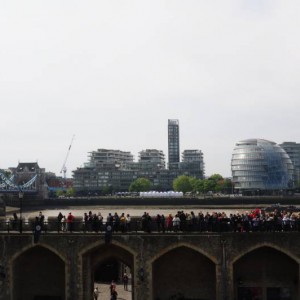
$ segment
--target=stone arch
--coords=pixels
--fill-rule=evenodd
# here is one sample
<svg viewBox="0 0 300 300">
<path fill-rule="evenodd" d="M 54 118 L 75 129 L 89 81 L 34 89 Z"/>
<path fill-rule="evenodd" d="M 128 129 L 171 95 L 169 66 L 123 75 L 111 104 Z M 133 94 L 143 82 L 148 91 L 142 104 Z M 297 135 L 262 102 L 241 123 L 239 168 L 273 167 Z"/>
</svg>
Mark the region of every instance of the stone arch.
<svg viewBox="0 0 300 300">
<path fill-rule="evenodd" d="M 217 259 L 195 246 L 185 243 L 181 243 L 169 247 L 163 250 L 151 260 L 152 274 L 152 280 L 153 299 L 160 299 L 164 300 L 180 294 L 189 299 L 216 299 L 217 290 L 216 285 Z"/>
<path fill-rule="evenodd" d="M 98 241 L 94 243 L 89 245 L 80 251 L 78 255 L 79 255 L 80 272 L 82 280 L 81 284 L 83 292 L 81 299 L 89 299 L 92 292 L 94 281 L 93 277 L 95 271 L 99 265 L 109 259 L 114 259 L 127 265 L 130 269 L 132 274 L 132 278 L 134 278 L 134 274 L 136 267 L 136 261 L 137 253 L 127 246 L 121 243 L 116 241 L 106 244 L 102 241 Z M 131 293 L 134 294 L 134 288 Z"/>
<path fill-rule="evenodd" d="M 201 248 L 198 247 L 192 244 L 184 242 L 182 242 L 174 244 L 162 249 L 161 251 L 151 258 L 150 262 L 151 266 L 155 260 L 156 261 L 160 257 L 173 250 L 180 247 L 184 247 L 189 248 L 203 255 L 213 262 L 213 263 L 217 265 L 219 263 L 220 263 L 217 258 L 208 253 Z"/>
<path fill-rule="evenodd" d="M 29 245 L 28 245 L 24 247 L 18 252 L 12 256 L 11 256 L 10 260 L 10 264 L 19 256 L 23 254 L 25 252 L 35 247 L 42 247 L 47 249 L 55 254 L 56 254 L 66 265 L 67 261 L 66 257 L 61 254 L 58 250 L 46 244 L 42 243 L 37 243 L 39 244 Z"/>
<path fill-rule="evenodd" d="M 231 296 L 234 298 L 241 299 L 245 297 L 259 297 L 262 299 L 271 299 L 273 295 L 279 295 L 284 292 L 286 295 L 284 299 L 298 299 L 299 287 L 299 259 L 288 251 L 270 243 L 261 243 L 263 244 L 253 246 L 240 254 L 231 261 L 230 268 L 231 280 L 232 284 L 231 291 Z"/>
<path fill-rule="evenodd" d="M 78 253 L 79 259 L 87 253 L 92 250 L 96 248 L 97 248 L 107 245 L 102 241 L 96 241 L 96 242 L 89 244 L 85 247 Z M 126 245 L 123 244 L 115 240 L 113 240 L 110 244 L 110 245 L 114 245 L 120 248 L 122 248 L 134 256 L 138 255 L 137 254 L 134 250 Z"/>
<path fill-rule="evenodd" d="M 240 252 L 237 256 L 234 257 L 230 263 L 232 265 L 241 258 L 251 252 L 262 247 L 267 247 L 272 248 L 288 256 L 292 259 L 299 264 L 300 264 L 300 259 L 287 249 L 283 249 L 283 248 L 271 243 L 265 242 L 263 242 L 261 243 L 248 248 L 244 251 Z"/>
<path fill-rule="evenodd" d="M 67 295 L 67 268 L 66 258 L 63 256 L 55 249 L 47 245 L 40 244 L 26 246 L 10 258 L 9 264 L 10 292 L 12 299 L 20 299 L 20 295 L 23 300 L 30 299 L 53 299 L 61 300 L 66 299 Z"/>
</svg>

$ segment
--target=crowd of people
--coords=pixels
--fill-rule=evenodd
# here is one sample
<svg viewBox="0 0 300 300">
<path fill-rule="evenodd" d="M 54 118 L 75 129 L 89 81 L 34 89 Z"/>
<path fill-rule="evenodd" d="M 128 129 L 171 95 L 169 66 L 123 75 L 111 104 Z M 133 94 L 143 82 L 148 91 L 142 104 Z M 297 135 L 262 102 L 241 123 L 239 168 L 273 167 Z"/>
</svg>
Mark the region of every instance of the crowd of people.
<svg viewBox="0 0 300 300">
<path fill-rule="evenodd" d="M 91 211 L 84 213 L 82 220 L 82 229 L 84 232 L 89 231 L 100 232 L 104 231 L 109 225 L 113 232 L 120 232 L 122 233 L 134 231 L 142 231 L 150 233 L 153 231 L 160 232 L 184 232 L 188 231 L 199 232 L 239 232 L 272 231 L 300 231 L 300 212 L 293 212 L 276 209 L 270 212 L 258 208 L 251 211 L 238 212 L 227 214 L 224 212 L 208 212 L 204 213 L 200 211 L 196 213 L 193 211 L 188 212 L 178 211 L 174 214 L 169 214 L 166 216 L 162 213 L 152 217 L 148 212 L 144 212 L 141 217 L 136 217 L 132 218 L 129 214 L 121 213 L 120 215 L 116 212 L 113 214 L 109 212 L 105 219 L 100 212 L 96 214 Z M 75 219 L 71 212 L 66 218 L 59 212 L 58 219 L 62 231 L 70 231 L 74 230 L 74 226 Z"/>
</svg>

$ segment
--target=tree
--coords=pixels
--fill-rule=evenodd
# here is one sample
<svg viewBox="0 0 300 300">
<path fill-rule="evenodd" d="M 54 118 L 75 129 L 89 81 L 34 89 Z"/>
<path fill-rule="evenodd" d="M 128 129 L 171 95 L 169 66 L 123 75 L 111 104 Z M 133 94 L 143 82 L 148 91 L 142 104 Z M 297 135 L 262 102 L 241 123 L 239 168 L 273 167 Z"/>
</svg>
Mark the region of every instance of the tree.
<svg viewBox="0 0 300 300">
<path fill-rule="evenodd" d="M 194 177 L 190 177 L 185 175 L 182 175 L 174 179 L 173 184 L 173 188 L 174 190 L 179 192 L 180 191 L 184 193 L 189 192 L 193 190 L 192 183 L 191 185 L 192 179 Z"/>
<path fill-rule="evenodd" d="M 152 185 L 149 179 L 145 178 L 138 178 L 130 184 L 129 191 L 132 192 L 144 192 L 149 191 Z"/>
<path fill-rule="evenodd" d="M 65 196 L 65 191 L 63 189 L 58 189 L 58 191 L 57 189 L 55 193 L 57 197 Z"/>
<path fill-rule="evenodd" d="M 204 182 L 206 182 L 202 179 L 197 179 L 193 184 L 193 191 L 197 193 L 203 194 L 205 191 Z"/>
<path fill-rule="evenodd" d="M 75 194 L 75 189 L 72 187 L 71 187 L 67 189 L 66 192 L 66 196 L 69 197 L 74 197 L 76 193 Z"/>
</svg>

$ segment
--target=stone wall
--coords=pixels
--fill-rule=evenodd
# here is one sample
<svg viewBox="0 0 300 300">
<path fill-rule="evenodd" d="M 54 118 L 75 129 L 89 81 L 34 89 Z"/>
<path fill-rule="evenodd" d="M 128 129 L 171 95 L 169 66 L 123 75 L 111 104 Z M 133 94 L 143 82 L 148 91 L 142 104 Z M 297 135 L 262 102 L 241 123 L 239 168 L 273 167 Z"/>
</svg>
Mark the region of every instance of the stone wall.
<svg viewBox="0 0 300 300">
<path fill-rule="evenodd" d="M 179 234 L 171 233 L 160 234 L 156 233 L 143 233 L 113 234 L 111 243 L 105 244 L 103 234 L 87 233 L 42 233 L 38 243 L 34 245 L 32 233 L 20 233 L 0 234 L 0 241 L 0 299 L 21 300 L 32 299 L 34 295 L 42 297 L 37 299 L 51 299 L 82 300 L 91 299 L 93 284 L 93 275 L 98 265 L 109 258 L 113 258 L 123 263 L 129 267 L 133 276 L 133 300 L 167 300 L 170 296 L 180 292 L 190 299 L 238 299 L 238 293 L 242 291 L 249 285 L 257 285 L 264 291 L 263 300 L 271 287 L 289 290 L 292 300 L 300 299 L 299 285 L 300 243 L 300 233 L 296 232 L 217 233 L 206 233 L 202 234 L 192 233 Z M 48 290 L 44 292 L 40 289 L 46 283 Z M 254 272 L 249 272 L 247 268 L 251 268 Z M 255 276 L 256 272 L 263 275 Z"/>
</svg>

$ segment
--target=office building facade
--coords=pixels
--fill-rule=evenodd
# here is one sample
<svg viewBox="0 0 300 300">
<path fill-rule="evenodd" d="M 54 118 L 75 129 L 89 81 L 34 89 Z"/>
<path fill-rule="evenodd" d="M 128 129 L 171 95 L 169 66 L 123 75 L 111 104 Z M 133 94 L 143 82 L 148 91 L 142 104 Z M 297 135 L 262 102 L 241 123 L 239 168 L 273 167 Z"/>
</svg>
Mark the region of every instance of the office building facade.
<svg viewBox="0 0 300 300">
<path fill-rule="evenodd" d="M 294 168 L 294 179 L 295 185 L 297 188 L 300 187 L 300 144 L 295 142 L 283 142 L 283 143 L 279 145 L 286 151 L 290 158 L 293 164 Z"/>
<path fill-rule="evenodd" d="M 235 190 L 242 192 L 248 192 L 259 193 L 263 192 L 270 193 L 277 191 L 289 190 L 293 188 L 293 173 L 294 171 L 292 162 L 290 158 L 283 148 L 273 142 L 261 139 L 250 139 L 237 142 L 233 151 L 231 163 L 232 177 Z"/>
</svg>

